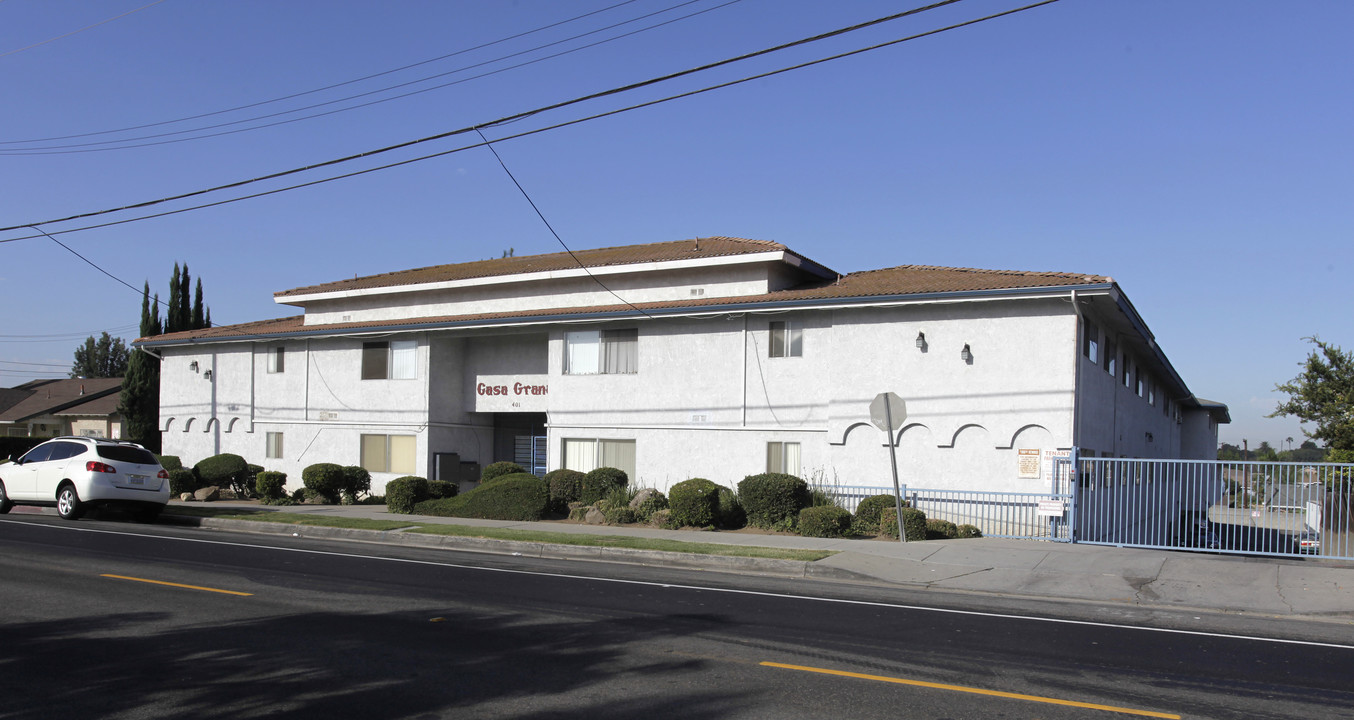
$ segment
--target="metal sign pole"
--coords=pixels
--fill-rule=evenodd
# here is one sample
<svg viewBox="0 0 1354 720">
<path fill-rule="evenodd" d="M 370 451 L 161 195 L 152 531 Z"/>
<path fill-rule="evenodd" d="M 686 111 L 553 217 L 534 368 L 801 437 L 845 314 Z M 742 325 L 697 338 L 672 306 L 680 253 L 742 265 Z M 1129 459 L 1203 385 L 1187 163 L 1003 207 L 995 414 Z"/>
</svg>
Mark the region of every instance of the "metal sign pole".
<svg viewBox="0 0 1354 720">
<path fill-rule="evenodd" d="M 890 456 L 893 484 L 895 491 L 896 518 L 899 532 L 900 542 L 906 543 L 905 532 L 903 526 L 902 503 L 898 476 L 895 445 L 893 435 L 893 430 L 889 429 L 886 433 Z M 892 413 L 889 403 L 885 403 L 886 424 L 893 429 Z"/>
</svg>

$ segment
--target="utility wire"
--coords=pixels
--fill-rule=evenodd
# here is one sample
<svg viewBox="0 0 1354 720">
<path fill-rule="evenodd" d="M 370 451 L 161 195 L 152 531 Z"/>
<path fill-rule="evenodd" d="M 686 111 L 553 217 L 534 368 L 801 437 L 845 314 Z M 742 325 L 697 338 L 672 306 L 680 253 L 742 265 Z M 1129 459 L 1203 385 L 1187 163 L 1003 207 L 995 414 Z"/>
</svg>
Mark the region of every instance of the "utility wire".
<svg viewBox="0 0 1354 720">
<path fill-rule="evenodd" d="M 156 0 L 148 4 L 98 22 L 31 45 L 0 53 L 0 57 L 4 57 L 38 47 L 85 31 L 149 8 L 164 2 L 166 0 Z"/>
<path fill-rule="evenodd" d="M 269 128 L 337 114 L 423 94 L 535 64 L 598 46 L 732 5 L 743 0 L 728 0 L 722 4 L 584 45 L 494 70 L 424 88 L 331 110 L 232 130 L 133 144 L 136 141 L 190 134 L 264 120 L 328 106 L 394 90 L 498 62 L 610 29 L 699 1 L 689 0 L 684 3 L 637 18 L 535 48 L 451 70 L 431 76 L 311 105 L 249 118 L 184 130 L 107 141 L 23 148 L 0 149 L 0 155 L 22 156 L 87 153 L 139 148 L 193 141 Z"/>
<path fill-rule="evenodd" d="M 851 32 L 958 2 L 962 0 L 943 0 L 932 4 L 762 50 L 698 67 L 630 84 L 521 112 L 491 121 L 334 159 L 227 184 L 115 208 L 77 214 L 61 218 L 0 228 L 0 233 L 36 225 L 49 225 L 156 205 L 279 178 L 312 170 L 336 165 L 470 132 L 477 127 L 490 127 L 591 100 L 619 94 L 710 69 Z M 1036 5 L 1046 4 L 1058 0 L 1046 0 Z"/>
<path fill-rule="evenodd" d="M 1052 4 L 1060 0 L 1043 0 L 1029 5 L 870 46 L 670 96 L 506 136 L 494 142 L 516 139 L 709 92 L 930 36 Z M 514 121 L 552 109 L 615 93 L 621 89 L 617 89 L 498 119 L 491 122 L 447 132 L 394 146 L 230 184 L 122 207 L 80 214 L 57 220 L 49 220 L 34 224 L 45 225 L 104 215 L 131 209 L 141 208 L 242 186 L 350 161 L 429 141 L 466 133 L 479 127 L 489 127 Z M 167 211 L 118 220 L 55 231 L 56 235 L 113 226 L 224 205 L 357 176 L 439 157 L 483 146 L 482 142 L 361 170 L 228 199 Z M 35 234 L 0 240 L 0 244 L 39 237 Z M 0 227 L 0 232 L 24 229 L 33 224 Z M 949 4 L 961 0 L 949 0 L 938 5 Z M 654 84 L 652 79 L 639 86 Z"/>
</svg>

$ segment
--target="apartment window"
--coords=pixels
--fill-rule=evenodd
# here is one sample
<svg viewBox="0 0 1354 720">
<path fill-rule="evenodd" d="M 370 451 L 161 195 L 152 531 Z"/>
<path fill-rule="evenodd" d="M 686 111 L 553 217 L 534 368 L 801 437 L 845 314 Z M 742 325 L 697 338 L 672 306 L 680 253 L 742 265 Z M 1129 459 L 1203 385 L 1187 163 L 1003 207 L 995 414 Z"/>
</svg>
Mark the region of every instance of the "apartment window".
<svg viewBox="0 0 1354 720">
<path fill-rule="evenodd" d="M 377 342 L 363 342 L 361 379 L 412 379 L 416 377 L 417 357 L 417 341 L 407 341 Z"/>
<path fill-rule="evenodd" d="M 416 473 L 416 437 L 411 435 L 371 435 L 363 434 L 361 437 L 360 460 L 361 467 L 371 472 L 385 472 L 409 475 Z"/>
<path fill-rule="evenodd" d="M 1140 367 L 1135 381 L 1135 392 L 1139 397 L 1143 397 L 1145 392 L 1146 379 Z"/>
<path fill-rule="evenodd" d="M 285 371 L 285 347 L 279 346 L 277 347 L 269 348 L 267 352 L 267 373 L 281 373 Z"/>
<path fill-rule="evenodd" d="M 266 432 L 266 450 L 265 457 L 269 459 L 279 459 L 283 457 L 283 433 L 279 432 Z"/>
<path fill-rule="evenodd" d="M 600 467 L 612 467 L 624 471 L 631 480 L 632 484 L 635 482 L 636 444 L 634 440 L 588 439 L 567 439 L 563 439 L 563 467 L 585 473 Z"/>
<path fill-rule="evenodd" d="M 1112 377 L 1117 377 L 1117 357 L 1118 353 L 1116 344 L 1107 337 L 1105 343 L 1106 358 L 1105 369 Z"/>
<path fill-rule="evenodd" d="M 1132 364 L 1130 359 L 1126 353 L 1123 359 L 1123 373 L 1122 378 L 1124 388 L 1132 388 Z"/>
<path fill-rule="evenodd" d="M 1147 398 L 1150 406 L 1156 406 L 1156 388 L 1154 383 L 1149 378 L 1147 382 Z"/>
<path fill-rule="evenodd" d="M 768 442 L 767 447 L 767 473 L 781 473 L 799 476 L 801 471 L 800 454 L 800 443 L 794 442 Z"/>
<path fill-rule="evenodd" d="M 769 357 L 802 357 L 802 328 L 800 323 L 793 321 L 771 321 L 769 325 Z"/>
<path fill-rule="evenodd" d="M 1097 326 L 1088 319 L 1084 319 L 1083 324 L 1083 339 L 1082 348 L 1083 354 L 1092 364 L 1098 364 L 1099 348 L 1099 330 Z"/>
<path fill-rule="evenodd" d="M 581 375 L 586 374 L 633 374 L 638 372 L 637 329 L 567 332 L 565 338 L 565 374 Z"/>
</svg>

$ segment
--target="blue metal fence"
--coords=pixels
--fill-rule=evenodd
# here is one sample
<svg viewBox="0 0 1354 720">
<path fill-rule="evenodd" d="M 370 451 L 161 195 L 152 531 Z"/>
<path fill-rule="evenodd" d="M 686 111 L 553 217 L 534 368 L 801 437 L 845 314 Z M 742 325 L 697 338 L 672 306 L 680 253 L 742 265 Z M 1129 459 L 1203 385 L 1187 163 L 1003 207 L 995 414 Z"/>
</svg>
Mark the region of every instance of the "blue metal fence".
<svg viewBox="0 0 1354 720">
<path fill-rule="evenodd" d="M 922 511 L 928 519 L 946 520 L 957 525 L 975 525 L 985 536 L 1066 541 L 1072 536 L 1069 522 L 1070 496 L 1066 494 L 975 491 L 915 488 L 903 486 L 903 498 L 909 505 Z M 863 486 L 834 486 L 821 489 L 832 497 L 838 505 L 854 513 L 860 501 L 867 497 L 880 494 L 892 496 L 894 492 L 891 487 Z"/>
</svg>

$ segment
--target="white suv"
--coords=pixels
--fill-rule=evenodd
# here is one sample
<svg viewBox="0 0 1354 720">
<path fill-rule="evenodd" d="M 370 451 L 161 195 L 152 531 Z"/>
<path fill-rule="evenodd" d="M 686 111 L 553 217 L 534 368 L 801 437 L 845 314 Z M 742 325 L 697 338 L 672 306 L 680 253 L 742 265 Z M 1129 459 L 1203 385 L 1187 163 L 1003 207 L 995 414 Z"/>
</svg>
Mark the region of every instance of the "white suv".
<svg viewBox="0 0 1354 720">
<path fill-rule="evenodd" d="M 136 519 L 145 522 L 153 521 L 167 503 L 170 495 L 169 477 L 154 455 L 143 447 L 134 443 L 90 437 L 59 437 L 42 443 L 11 463 L 0 464 L 0 513 L 6 513 L 15 505 L 54 506 L 63 519 L 76 520 L 91 506 L 120 505 L 129 509 Z"/>
</svg>

